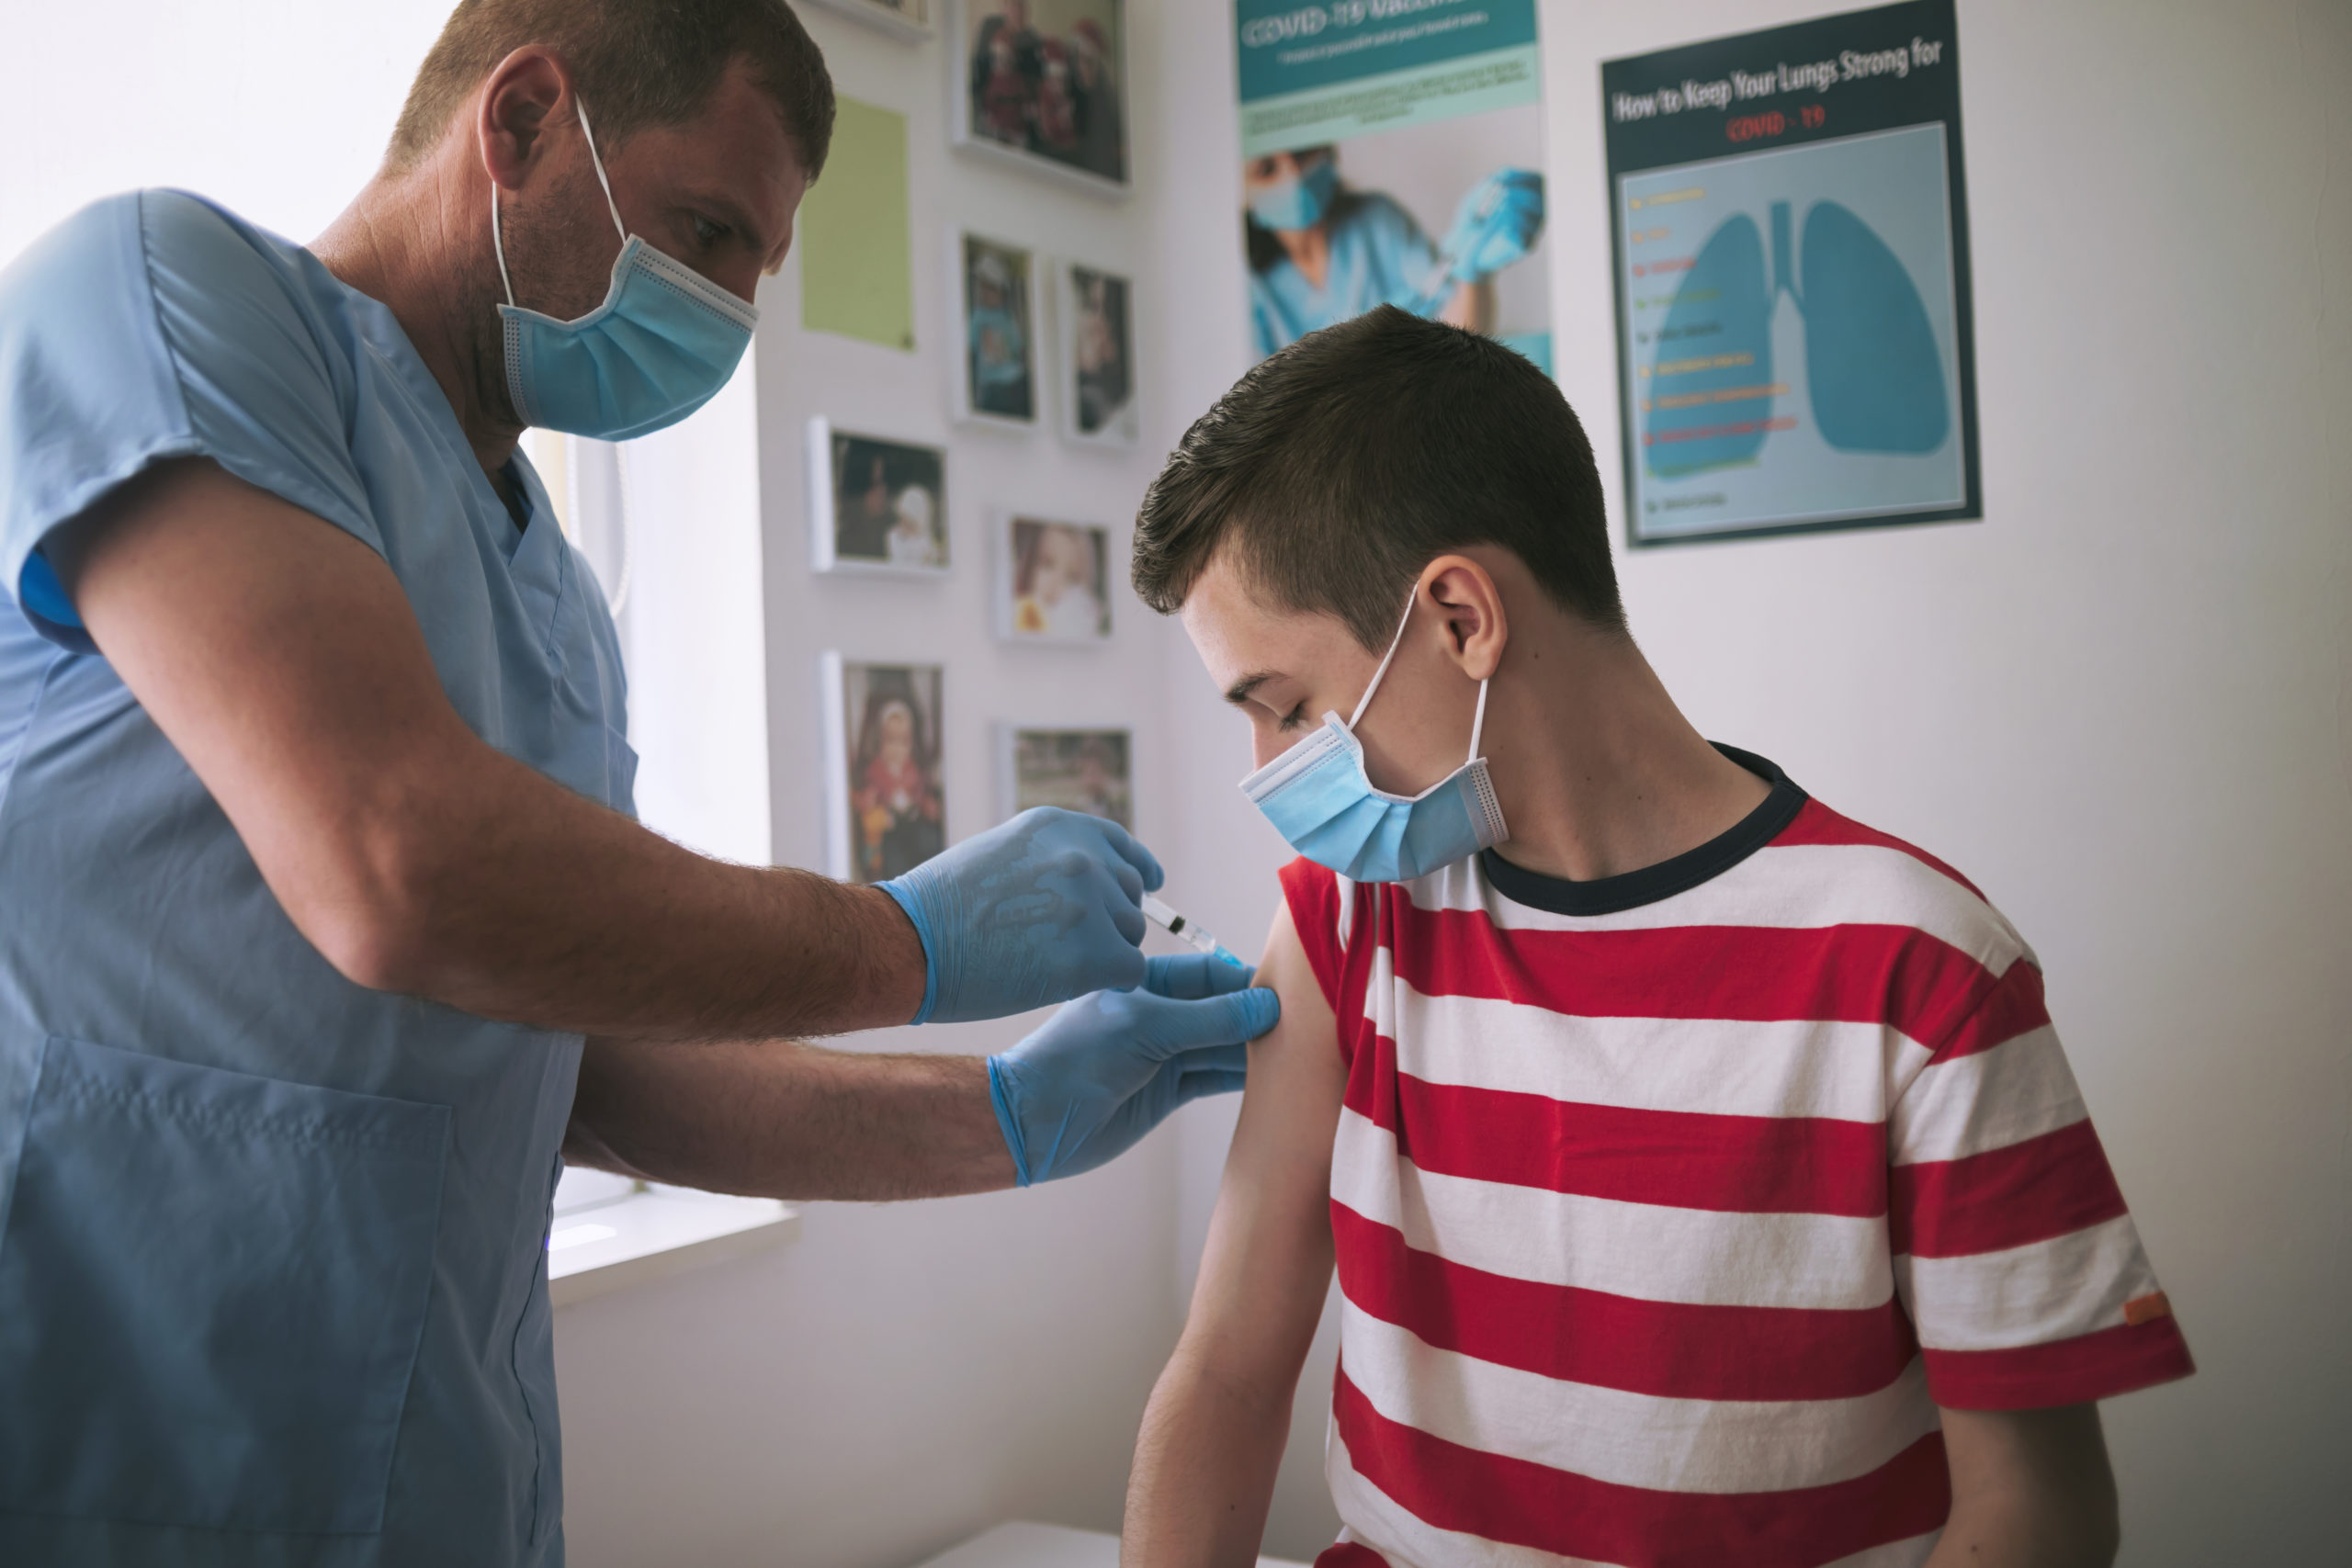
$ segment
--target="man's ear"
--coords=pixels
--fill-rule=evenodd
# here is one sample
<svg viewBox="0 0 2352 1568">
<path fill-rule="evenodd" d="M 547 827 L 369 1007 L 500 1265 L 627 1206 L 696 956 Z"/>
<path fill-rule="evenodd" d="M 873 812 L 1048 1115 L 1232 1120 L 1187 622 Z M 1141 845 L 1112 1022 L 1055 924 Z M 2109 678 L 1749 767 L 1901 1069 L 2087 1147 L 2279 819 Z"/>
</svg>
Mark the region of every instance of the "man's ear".
<svg viewBox="0 0 2352 1568">
<path fill-rule="evenodd" d="M 484 170 L 500 187 L 510 192 L 522 190 L 543 160 L 544 130 L 559 107 L 570 110 L 572 93 L 569 73 L 560 61 L 546 48 L 534 45 L 514 50 L 488 75 L 477 99 L 475 133 Z"/>
<path fill-rule="evenodd" d="M 1438 558 L 1424 569 L 1419 592 L 1439 609 L 1448 641 L 1448 651 L 1469 678 L 1483 681 L 1494 675 L 1509 640 L 1509 630 L 1500 593 L 1488 570 L 1465 556 L 1450 555 Z"/>
</svg>

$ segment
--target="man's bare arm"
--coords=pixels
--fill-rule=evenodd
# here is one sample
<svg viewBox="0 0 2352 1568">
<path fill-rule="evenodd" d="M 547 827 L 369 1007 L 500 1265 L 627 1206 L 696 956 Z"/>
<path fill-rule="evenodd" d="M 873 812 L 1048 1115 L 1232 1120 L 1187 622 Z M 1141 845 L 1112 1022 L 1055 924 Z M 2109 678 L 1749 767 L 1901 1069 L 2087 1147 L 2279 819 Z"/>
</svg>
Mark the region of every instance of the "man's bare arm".
<svg viewBox="0 0 2352 1568">
<path fill-rule="evenodd" d="M 2106 1568 L 2114 1562 L 2120 1540 L 2117 1492 L 2095 1403 L 2063 1407 L 2009 1412 L 1944 1410 L 1941 1414 L 1953 1498 L 1951 1517 L 1926 1568 Z"/>
<path fill-rule="evenodd" d="M 1121 1557 L 1125 1568 L 1243 1568 L 1256 1561 L 1300 1371 L 1319 1318 L 1334 1266 L 1329 1198 L 1332 1148 L 1346 1082 L 1333 1014 L 1310 970 L 1286 909 L 1277 919 L 1257 977 L 1281 998 L 1282 1021 L 1250 1046 L 1250 1075 L 1186 1327 L 1144 1415 L 1128 1494 Z"/>
<path fill-rule="evenodd" d="M 51 541 L 48 552 L 99 649 L 223 808 L 295 925 L 349 978 L 374 988 L 415 993 L 482 1016 L 621 1036 L 713 1040 L 824 1033 L 907 1021 L 922 1003 L 926 961 L 920 938 L 888 895 L 797 872 L 734 866 L 693 854 L 502 754 L 472 734 L 446 698 L 408 600 L 385 562 L 350 536 L 201 460 L 163 465 Z"/>
<path fill-rule="evenodd" d="M 565 1151 L 567 1161 L 708 1190 L 775 1198 L 876 1201 L 933 1197 L 1008 1188 L 1015 1184 L 1012 1159 L 991 1108 L 985 1061 L 974 1056 L 842 1053 L 786 1042 L 676 1044 L 592 1039 L 585 1049 Z"/>
</svg>

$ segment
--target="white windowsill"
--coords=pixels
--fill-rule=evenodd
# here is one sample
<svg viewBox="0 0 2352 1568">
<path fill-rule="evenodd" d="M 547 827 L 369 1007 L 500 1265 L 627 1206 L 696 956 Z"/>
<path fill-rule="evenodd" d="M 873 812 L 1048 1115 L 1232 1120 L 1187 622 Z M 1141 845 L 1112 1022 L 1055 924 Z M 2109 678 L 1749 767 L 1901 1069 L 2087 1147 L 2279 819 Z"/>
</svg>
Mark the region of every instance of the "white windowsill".
<svg viewBox="0 0 2352 1568">
<path fill-rule="evenodd" d="M 1116 1568 L 1119 1557 L 1118 1536 L 1026 1521 L 1003 1523 L 922 1564 L 917 1568 Z M 1267 1557 L 1258 1558 L 1258 1568 L 1308 1568 L 1306 1564 Z"/>
<path fill-rule="evenodd" d="M 794 1207 L 775 1200 L 720 1196 L 669 1188 L 654 1188 L 557 1215 L 550 1229 L 548 1262 L 550 1303 L 560 1308 L 630 1285 L 737 1258 L 783 1243 L 797 1234 L 800 1215 Z"/>
</svg>

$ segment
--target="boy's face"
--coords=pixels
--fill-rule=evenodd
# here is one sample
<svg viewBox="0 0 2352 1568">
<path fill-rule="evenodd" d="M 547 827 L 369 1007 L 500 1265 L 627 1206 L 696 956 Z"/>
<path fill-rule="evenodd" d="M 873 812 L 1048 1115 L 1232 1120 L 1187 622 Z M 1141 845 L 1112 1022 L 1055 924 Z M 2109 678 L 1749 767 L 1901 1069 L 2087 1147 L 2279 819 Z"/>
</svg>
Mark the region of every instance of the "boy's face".
<svg viewBox="0 0 2352 1568">
<path fill-rule="evenodd" d="M 1380 654 L 1364 649 L 1338 617 L 1324 613 L 1292 611 L 1270 604 L 1250 588 L 1227 551 L 1219 552 L 1192 588 L 1179 615 L 1213 680 L 1252 725 L 1253 766 L 1262 766 L 1321 726 L 1325 712 L 1337 712 L 1343 721 L 1352 713 L 1380 663 Z M 1417 610 L 1378 692 L 1356 728 L 1371 782 L 1383 791 L 1409 796 L 1438 783 L 1465 760 L 1478 686 L 1445 654 L 1444 629 L 1425 607 Z"/>
</svg>

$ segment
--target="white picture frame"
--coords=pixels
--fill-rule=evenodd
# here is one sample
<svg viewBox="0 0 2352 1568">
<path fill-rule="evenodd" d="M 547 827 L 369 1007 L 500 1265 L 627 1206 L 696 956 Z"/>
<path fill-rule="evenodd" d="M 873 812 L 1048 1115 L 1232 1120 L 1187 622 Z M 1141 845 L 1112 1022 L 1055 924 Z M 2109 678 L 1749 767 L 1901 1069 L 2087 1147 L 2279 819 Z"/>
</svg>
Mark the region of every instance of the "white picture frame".
<svg viewBox="0 0 2352 1568">
<path fill-rule="evenodd" d="M 994 726 L 997 820 L 1004 820 L 1035 805 L 1053 805 L 1102 816 L 1133 832 L 1135 818 L 1134 775 L 1135 743 L 1132 727 L 1117 724 L 1033 724 L 1001 722 Z M 1085 770 L 1088 742 L 1100 742 L 1108 777 L 1102 798 L 1088 799 L 1091 793 Z M 1036 741 L 1061 743 L 1041 748 Z"/>
<path fill-rule="evenodd" d="M 825 414 L 809 419 L 806 428 L 807 515 L 814 571 L 937 579 L 947 575 L 952 564 L 946 479 L 946 448 L 930 444 L 840 429 Z M 862 490 L 855 481 L 862 468 L 869 481 Z"/>
<path fill-rule="evenodd" d="M 1132 448 L 1139 438 L 1136 296 L 1131 276 L 1063 255 L 1054 261 L 1057 329 L 1055 349 L 1061 433 L 1066 440 L 1082 446 Z"/>
<path fill-rule="evenodd" d="M 1065 36 L 1046 38 L 1030 31 L 1034 43 L 1012 51 L 1031 62 L 1011 64 L 1015 96 L 1009 102 L 980 85 L 987 78 L 979 56 L 983 47 L 997 56 L 997 34 L 984 45 L 979 35 L 992 18 L 1002 23 L 1006 0 L 945 0 L 950 142 L 963 152 L 1107 200 L 1123 200 L 1133 189 L 1132 121 L 1128 113 L 1127 28 L 1126 0 L 1081 0 L 1103 14 Z M 1068 133 L 1077 139 L 1070 152 L 1053 151 Z M 1103 151 L 1106 138 L 1116 149 L 1114 156 Z M 1095 106 L 1108 106 L 1106 122 Z M 1093 35 L 1108 34 L 1097 48 Z"/>
<path fill-rule="evenodd" d="M 825 760 L 825 823 L 828 873 L 838 880 L 868 885 L 902 873 L 944 849 L 948 841 L 944 736 L 945 707 L 944 666 L 934 663 L 847 659 L 839 649 L 821 652 L 819 662 Z M 912 789 L 871 788 L 859 773 L 893 769 L 878 736 L 867 732 L 885 726 L 885 709 L 902 697 L 911 721 Z M 870 810 L 888 818 L 878 834 L 860 819 Z"/>
<path fill-rule="evenodd" d="M 1111 585 L 1114 549 L 1109 527 L 1000 509 L 988 513 L 993 564 L 991 617 L 997 637 L 1010 643 L 1068 647 L 1102 647 L 1113 639 L 1113 594 Z"/>
<path fill-rule="evenodd" d="M 958 227 L 949 234 L 950 320 L 956 323 L 956 367 L 951 378 L 954 417 L 960 423 L 1013 432 L 1031 433 L 1044 426 L 1047 389 L 1039 272 L 1046 261 L 1035 248 Z M 1017 363 L 1017 378 L 1006 368 Z"/>
<path fill-rule="evenodd" d="M 933 37 L 933 0 L 815 0 L 818 5 L 831 12 L 848 17 L 904 41 L 915 42 Z"/>
</svg>

